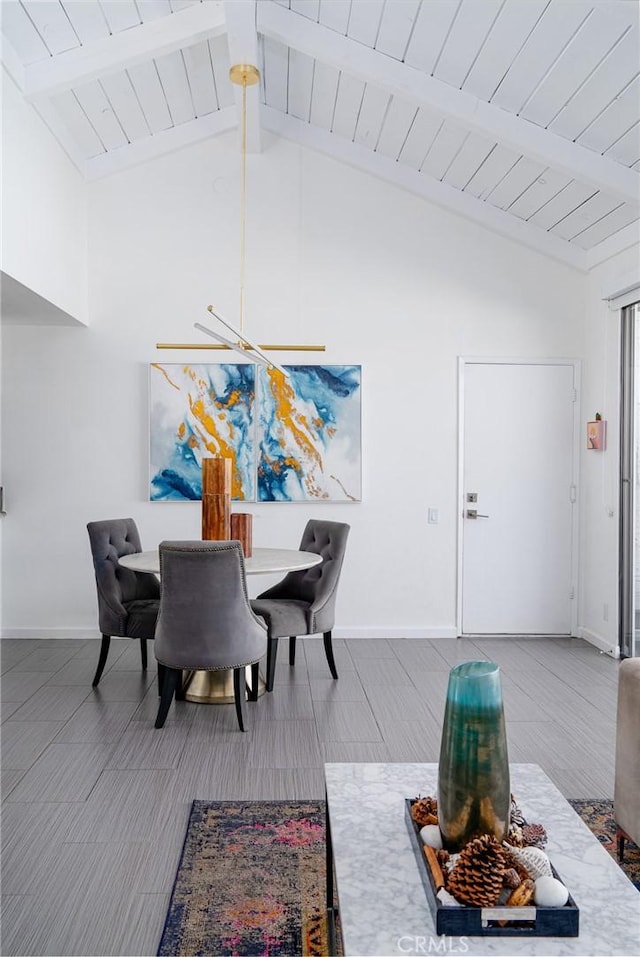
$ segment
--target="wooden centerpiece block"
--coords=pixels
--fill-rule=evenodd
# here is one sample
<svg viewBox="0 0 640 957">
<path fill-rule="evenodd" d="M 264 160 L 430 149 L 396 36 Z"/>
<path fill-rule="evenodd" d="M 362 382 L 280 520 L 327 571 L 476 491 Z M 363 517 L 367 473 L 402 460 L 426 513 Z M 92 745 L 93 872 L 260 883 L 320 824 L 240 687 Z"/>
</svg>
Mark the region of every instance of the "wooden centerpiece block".
<svg viewBox="0 0 640 957">
<path fill-rule="evenodd" d="M 202 465 L 202 540 L 230 540 L 232 467 L 231 459 L 219 457 L 203 458 Z"/>
<path fill-rule="evenodd" d="M 207 457 L 202 460 L 202 489 L 203 493 L 217 494 L 226 494 L 231 495 L 232 483 L 232 462 L 230 458 L 220 457 Z"/>
<path fill-rule="evenodd" d="M 231 520 L 230 536 L 232 540 L 238 540 L 241 542 L 245 559 L 252 556 L 252 513 L 232 513 Z"/>
</svg>

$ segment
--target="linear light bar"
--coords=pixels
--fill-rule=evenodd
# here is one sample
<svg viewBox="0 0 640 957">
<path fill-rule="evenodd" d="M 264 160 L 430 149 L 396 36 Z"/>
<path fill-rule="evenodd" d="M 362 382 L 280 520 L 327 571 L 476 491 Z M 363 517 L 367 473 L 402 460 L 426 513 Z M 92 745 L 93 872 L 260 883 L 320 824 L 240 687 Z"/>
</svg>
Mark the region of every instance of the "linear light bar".
<svg viewBox="0 0 640 957">
<path fill-rule="evenodd" d="M 215 312 L 212 305 L 207 306 L 207 310 L 235 335 L 238 336 L 239 342 L 242 346 L 246 345 L 250 347 L 256 355 L 260 355 L 268 367 L 272 367 L 280 371 L 283 376 L 289 378 L 288 374 L 283 367 L 269 359 L 262 351 L 259 346 L 246 337 L 244 333 L 237 330 L 225 319 Z"/>
<path fill-rule="evenodd" d="M 289 378 L 289 373 L 281 366 L 267 357 L 258 346 L 232 326 L 228 321 L 224 319 L 209 306 L 207 310 L 238 338 L 236 342 L 229 340 L 200 323 L 194 323 L 194 327 L 214 338 L 224 346 L 233 350 L 246 357 L 247 351 L 254 353 L 249 358 L 267 368 L 273 368 L 279 371 L 284 377 Z"/>
<path fill-rule="evenodd" d="M 223 344 L 195 343 L 164 343 L 158 342 L 155 349 L 181 350 L 185 349 L 192 350 L 226 350 L 231 347 Z M 259 346 L 262 351 L 269 350 L 291 352 L 322 352 L 326 351 L 326 347 L 322 345 L 286 344 L 263 344 Z M 246 351 L 252 351 L 250 348 Z"/>
<path fill-rule="evenodd" d="M 246 359 L 247 355 L 247 350 L 237 342 L 233 342 L 201 324 L 197 322 L 193 326 L 202 332 L 209 335 L 220 343 L 226 348 L 235 351 L 240 354 Z M 268 361 L 261 356 L 256 354 L 248 357 L 253 361 L 261 366 L 268 367 Z"/>
</svg>

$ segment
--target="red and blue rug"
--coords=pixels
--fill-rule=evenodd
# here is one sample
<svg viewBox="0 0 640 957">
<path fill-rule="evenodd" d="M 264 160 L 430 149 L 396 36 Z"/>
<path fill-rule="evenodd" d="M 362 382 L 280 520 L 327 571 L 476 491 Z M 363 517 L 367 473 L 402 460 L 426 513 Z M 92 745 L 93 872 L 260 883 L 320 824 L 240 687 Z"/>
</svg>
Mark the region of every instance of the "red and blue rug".
<svg viewBox="0 0 640 957">
<path fill-rule="evenodd" d="M 613 811 L 613 801 L 609 800 L 569 799 L 569 803 L 587 825 L 593 834 L 616 861 L 633 884 L 640 890 L 640 848 L 634 843 L 630 841 L 625 841 L 624 858 L 623 862 L 618 861 L 616 835 L 616 824 Z"/>
<path fill-rule="evenodd" d="M 290 801 L 222 802 L 194 801 L 158 954 L 195 957 L 262 955 L 270 957 L 318 957 L 329 954 L 326 920 L 325 805 L 320 801 Z"/>
<path fill-rule="evenodd" d="M 330 953 L 325 916 L 325 806 L 323 801 L 288 801 L 220 802 L 194 801 L 158 953 L 175 957 L 309 957 L 325 957 Z M 617 860 L 612 800 L 573 800 L 569 802 L 609 853 Z M 622 868 L 632 882 L 640 888 L 640 848 L 628 841 Z M 338 938 L 338 954 L 343 952 Z"/>
</svg>

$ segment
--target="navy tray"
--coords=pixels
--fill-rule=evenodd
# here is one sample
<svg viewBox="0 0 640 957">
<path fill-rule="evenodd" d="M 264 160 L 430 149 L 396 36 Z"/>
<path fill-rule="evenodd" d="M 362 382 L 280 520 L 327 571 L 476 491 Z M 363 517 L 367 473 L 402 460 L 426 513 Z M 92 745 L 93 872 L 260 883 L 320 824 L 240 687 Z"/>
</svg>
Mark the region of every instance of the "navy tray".
<svg viewBox="0 0 640 957">
<path fill-rule="evenodd" d="M 575 937 L 579 935 L 579 910 L 571 896 L 563 907 L 552 908 L 535 906 L 515 907 L 498 906 L 491 908 L 475 906 L 458 906 L 444 905 L 437 899 L 437 891 L 428 862 L 423 850 L 423 843 L 420 837 L 420 829 L 411 816 L 413 800 L 405 799 L 405 817 L 418 867 L 438 935 L 463 936 L 486 936 Z M 561 879 L 552 864 L 552 871 L 555 878 Z M 506 920 L 507 924 L 501 927 L 499 922 Z"/>
</svg>

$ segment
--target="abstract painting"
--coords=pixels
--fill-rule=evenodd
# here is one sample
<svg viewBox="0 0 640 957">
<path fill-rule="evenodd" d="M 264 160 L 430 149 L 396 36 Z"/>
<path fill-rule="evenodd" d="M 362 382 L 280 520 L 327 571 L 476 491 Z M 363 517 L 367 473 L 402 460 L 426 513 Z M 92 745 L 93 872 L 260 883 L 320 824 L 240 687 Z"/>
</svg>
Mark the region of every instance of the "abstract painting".
<svg viewBox="0 0 640 957">
<path fill-rule="evenodd" d="M 190 365 L 153 363 L 150 368 L 150 501 L 173 501 L 200 500 L 202 493 L 201 473 L 203 456 L 222 456 L 232 458 L 232 499 L 237 500 L 256 500 L 255 406 L 255 366 L 251 364 L 212 364 Z"/>
<path fill-rule="evenodd" d="M 232 499 L 265 502 L 328 502 L 361 500 L 361 369 L 360 365 L 286 366 L 288 376 L 250 364 L 213 364 L 191 365 L 153 363 L 150 368 L 150 500 L 155 501 L 201 500 L 201 458 L 210 455 L 225 455 L 233 459 Z"/>
<path fill-rule="evenodd" d="M 361 366 L 315 366 L 286 366 L 289 378 L 274 370 L 258 369 L 258 461 L 257 484 L 259 501 L 359 501 L 361 497 Z"/>
</svg>

